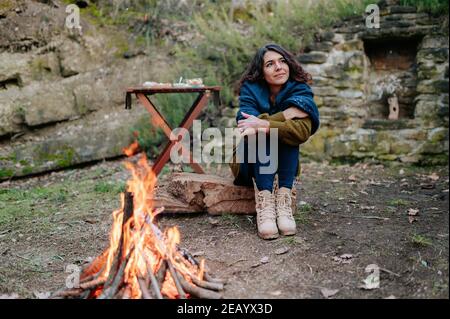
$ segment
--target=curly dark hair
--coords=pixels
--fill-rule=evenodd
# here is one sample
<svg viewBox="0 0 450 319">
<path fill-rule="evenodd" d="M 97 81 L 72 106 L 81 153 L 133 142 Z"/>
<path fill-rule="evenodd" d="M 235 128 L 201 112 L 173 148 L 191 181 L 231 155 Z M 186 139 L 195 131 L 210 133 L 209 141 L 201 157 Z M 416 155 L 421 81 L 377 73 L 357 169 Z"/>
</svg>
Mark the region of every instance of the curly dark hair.
<svg viewBox="0 0 450 319">
<path fill-rule="evenodd" d="M 237 89 L 239 91 L 244 81 L 257 82 L 255 81 L 263 82 L 265 81 L 263 71 L 263 61 L 264 56 L 267 51 L 273 51 L 278 53 L 282 55 L 289 67 L 290 73 L 289 79 L 298 81 L 303 83 L 312 84 L 312 76 L 304 70 L 293 54 L 283 48 L 279 45 L 275 44 L 268 44 L 258 49 L 258 50 L 242 76 L 239 82 Z"/>
</svg>

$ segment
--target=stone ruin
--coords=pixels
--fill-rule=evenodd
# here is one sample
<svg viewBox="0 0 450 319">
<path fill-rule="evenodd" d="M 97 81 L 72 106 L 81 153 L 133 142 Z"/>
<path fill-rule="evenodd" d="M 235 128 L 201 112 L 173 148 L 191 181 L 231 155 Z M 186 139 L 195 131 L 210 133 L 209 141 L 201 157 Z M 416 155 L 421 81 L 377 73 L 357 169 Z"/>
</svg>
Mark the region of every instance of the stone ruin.
<svg viewBox="0 0 450 319">
<path fill-rule="evenodd" d="M 444 164 L 448 162 L 449 139 L 448 131 L 449 101 L 449 56 L 448 17 L 434 17 L 426 13 L 420 13 L 413 7 L 396 5 L 394 0 L 388 3 L 383 1 L 378 4 L 380 9 L 380 28 L 367 28 L 365 16 L 352 18 L 342 22 L 331 30 L 320 33 L 317 40 L 305 48 L 305 52 L 299 56 L 299 60 L 307 71 L 312 74 L 314 81 L 315 100 L 320 109 L 322 123 L 319 132 L 306 144 L 302 147 L 302 153 L 318 159 L 338 160 L 356 160 L 397 161 L 421 164 Z"/>
</svg>

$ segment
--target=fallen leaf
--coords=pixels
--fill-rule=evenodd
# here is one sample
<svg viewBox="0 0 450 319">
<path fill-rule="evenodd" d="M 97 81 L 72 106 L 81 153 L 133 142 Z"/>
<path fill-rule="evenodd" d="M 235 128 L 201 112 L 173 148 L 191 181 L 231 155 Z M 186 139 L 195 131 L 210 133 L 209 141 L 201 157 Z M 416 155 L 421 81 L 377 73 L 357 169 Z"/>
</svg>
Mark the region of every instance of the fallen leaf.
<svg viewBox="0 0 450 319">
<path fill-rule="evenodd" d="M 434 172 L 429 176 L 428 176 L 431 180 L 435 181 L 439 180 L 440 177 Z"/>
<path fill-rule="evenodd" d="M 279 290 L 271 292 L 270 293 L 271 295 L 276 296 L 280 296 L 282 292 Z"/>
<path fill-rule="evenodd" d="M 319 291 L 321 291 L 322 295 L 326 298 L 332 297 L 333 296 L 340 291 L 338 290 L 340 289 L 333 289 L 323 288 Z"/>
<path fill-rule="evenodd" d="M 411 224 L 416 221 L 418 221 L 418 219 L 417 218 L 412 216 L 408 216 L 409 223 Z"/>
<path fill-rule="evenodd" d="M 42 292 L 34 291 L 33 293 L 37 299 L 49 299 L 51 294 L 50 292 Z"/>
<path fill-rule="evenodd" d="M 364 285 L 361 285 L 360 288 L 367 290 L 371 290 L 379 288 L 380 283 L 379 276 L 375 276 L 372 274 L 367 277 L 367 278 L 363 280 Z"/>
<path fill-rule="evenodd" d="M 276 250 L 275 249 L 275 254 L 280 255 L 287 253 L 289 250 L 289 248 L 287 247 L 284 247 L 280 248 Z"/>
<path fill-rule="evenodd" d="M 419 214 L 419 210 L 418 209 L 410 208 L 408 210 L 408 215 L 411 216 L 417 216 Z"/>
<path fill-rule="evenodd" d="M 208 222 L 212 225 L 217 225 L 219 224 L 219 220 L 215 218 L 208 218 Z"/>
</svg>

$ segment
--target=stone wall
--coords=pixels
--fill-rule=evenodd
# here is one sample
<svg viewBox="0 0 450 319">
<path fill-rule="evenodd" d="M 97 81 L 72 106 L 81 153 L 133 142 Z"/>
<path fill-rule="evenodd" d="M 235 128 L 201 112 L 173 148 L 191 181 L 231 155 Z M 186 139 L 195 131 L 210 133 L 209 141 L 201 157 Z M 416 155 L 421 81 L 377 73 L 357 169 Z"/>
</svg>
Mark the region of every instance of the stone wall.
<svg viewBox="0 0 450 319">
<path fill-rule="evenodd" d="M 418 13 L 415 8 L 380 2 L 380 29 L 370 29 L 365 26 L 365 16 L 346 20 L 331 30 L 320 33 L 318 41 L 308 46 L 299 59 L 306 70 L 312 74 L 314 81 L 315 100 L 320 109 L 322 123 L 319 131 L 302 149 L 303 154 L 318 159 L 338 160 L 357 159 L 394 160 L 417 163 L 448 163 L 448 66 L 449 42 L 447 28 L 444 24 L 449 18 L 433 17 L 426 13 Z M 389 85 L 397 86 L 395 92 L 398 97 L 400 115 L 398 119 L 388 119 L 389 107 L 386 97 Z"/>
</svg>

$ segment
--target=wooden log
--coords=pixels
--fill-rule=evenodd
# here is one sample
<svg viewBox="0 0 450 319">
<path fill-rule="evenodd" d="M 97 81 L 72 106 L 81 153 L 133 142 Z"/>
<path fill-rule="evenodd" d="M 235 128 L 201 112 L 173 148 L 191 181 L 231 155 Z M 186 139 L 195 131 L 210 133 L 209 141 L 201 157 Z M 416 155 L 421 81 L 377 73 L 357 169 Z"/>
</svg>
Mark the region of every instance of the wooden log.
<svg viewBox="0 0 450 319">
<path fill-rule="evenodd" d="M 149 198 L 153 203 L 156 208 L 165 207 L 164 212 L 175 213 L 182 212 L 186 213 L 207 212 L 214 215 L 226 213 L 245 214 L 255 214 L 255 210 L 254 191 L 253 187 L 234 186 L 232 178 L 226 178 L 214 175 L 190 173 L 175 173 L 168 177 L 168 182 L 158 187 L 153 198 Z"/>
<path fill-rule="evenodd" d="M 202 288 L 208 289 L 211 290 L 220 291 L 224 289 L 224 285 L 222 283 L 210 282 L 196 278 L 195 276 L 190 276 L 191 279 L 194 284 Z"/>
<path fill-rule="evenodd" d="M 124 204 L 122 224 L 122 231 L 120 235 L 119 243 L 110 269 L 108 277 L 105 282 L 104 287 L 105 291 L 112 283 L 116 275 L 119 270 L 123 255 L 123 234 L 125 227 L 125 225 L 130 218 L 133 214 L 133 194 L 129 192 L 125 192 L 124 196 Z"/>
<path fill-rule="evenodd" d="M 176 212 L 195 213 L 199 213 L 204 211 L 203 207 L 196 205 L 191 205 L 188 203 L 178 199 L 177 197 L 171 194 L 164 188 L 158 188 L 155 193 L 155 197 L 151 199 L 153 203 L 153 207 L 160 208 L 164 207 L 164 212 L 169 212 L 171 213 Z"/>
<path fill-rule="evenodd" d="M 124 272 L 130 258 L 134 250 L 134 247 L 132 246 L 129 251 L 124 260 L 122 260 L 119 268 L 115 275 L 111 284 L 111 285 L 106 288 L 106 283 L 101 295 L 97 298 L 100 299 L 112 299 L 119 289 L 119 287 L 123 281 L 124 279 Z"/>
<path fill-rule="evenodd" d="M 166 261 L 168 265 L 169 271 L 175 284 L 177 290 L 179 295 L 179 299 L 186 299 L 186 296 L 180 281 L 182 279 L 182 275 L 178 276 L 176 269 L 175 269 L 170 261 L 170 260 L 167 259 Z"/>
<path fill-rule="evenodd" d="M 96 278 L 98 279 L 93 279 L 93 280 L 82 283 L 80 283 L 80 288 L 85 290 L 88 289 L 93 289 L 100 285 L 102 285 L 105 283 L 106 279 L 102 278 Z"/>
<path fill-rule="evenodd" d="M 146 280 L 142 278 L 139 277 L 137 278 L 142 295 L 142 299 L 153 299 L 147 287 Z"/>
<path fill-rule="evenodd" d="M 220 293 L 210 290 L 196 286 L 188 282 L 184 279 L 182 275 L 179 275 L 179 280 L 182 287 L 186 292 L 193 296 L 204 299 L 222 299 L 223 295 Z"/>
<path fill-rule="evenodd" d="M 215 278 L 210 275 L 208 274 L 210 273 L 205 272 L 204 275 L 204 279 L 209 282 L 216 283 L 218 283 L 225 284 L 225 280 L 219 278 Z"/>
</svg>

